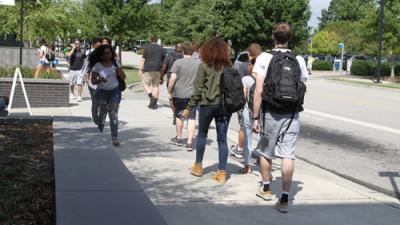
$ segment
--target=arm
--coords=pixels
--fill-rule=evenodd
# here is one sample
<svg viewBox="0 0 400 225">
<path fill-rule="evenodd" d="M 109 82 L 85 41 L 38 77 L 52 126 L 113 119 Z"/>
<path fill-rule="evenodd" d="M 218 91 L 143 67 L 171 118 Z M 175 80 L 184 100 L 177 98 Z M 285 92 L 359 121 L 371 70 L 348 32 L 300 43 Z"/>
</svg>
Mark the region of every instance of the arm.
<svg viewBox="0 0 400 225">
<path fill-rule="evenodd" d="M 68 54 L 68 55 L 66 56 L 71 57 L 75 51 L 75 46 L 73 46 L 71 50 Z"/>
<path fill-rule="evenodd" d="M 160 71 L 160 84 L 163 84 L 163 78 L 166 73 L 168 65 L 164 63 L 163 63 L 162 67 Z"/>
<path fill-rule="evenodd" d="M 253 109 L 253 113 L 254 120 L 253 129 L 258 132 L 262 131 L 261 130 L 259 126 L 259 120 L 261 108 L 262 100 L 263 89 L 265 77 L 258 74 L 256 76 L 256 87 L 254 92 Z"/>
<path fill-rule="evenodd" d="M 168 90 L 168 94 L 170 99 L 172 98 L 172 94 L 174 87 L 174 86 L 176 82 L 177 77 L 176 73 L 171 73 L 171 76 L 169 80 Z"/>
<path fill-rule="evenodd" d="M 143 73 L 144 66 L 145 60 L 146 59 L 142 57 L 141 61 L 140 59 L 139 68 L 139 75 L 142 75 Z"/>
<path fill-rule="evenodd" d="M 101 83 L 101 79 L 98 73 L 96 72 L 92 72 L 91 79 L 92 84 L 97 84 Z"/>
<path fill-rule="evenodd" d="M 194 106 L 196 106 L 201 99 L 202 93 L 205 85 L 206 79 L 206 72 L 203 67 L 203 66 L 200 65 L 197 73 L 196 78 L 195 84 L 194 91 L 192 95 L 186 108 L 186 110 L 191 111 Z"/>
</svg>

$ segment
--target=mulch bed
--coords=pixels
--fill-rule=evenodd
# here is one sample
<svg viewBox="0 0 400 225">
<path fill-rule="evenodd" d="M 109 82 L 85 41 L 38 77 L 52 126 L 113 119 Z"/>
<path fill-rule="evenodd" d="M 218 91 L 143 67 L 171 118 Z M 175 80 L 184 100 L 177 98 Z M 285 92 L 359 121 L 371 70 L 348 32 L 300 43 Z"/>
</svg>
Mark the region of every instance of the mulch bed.
<svg viewBox="0 0 400 225">
<path fill-rule="evenodd" d="M 53 152 L 53 137 L 51 124 L 0 124 L 0 225 L 51 225 L 55 224 L 55 194 Z"/>
</svg>

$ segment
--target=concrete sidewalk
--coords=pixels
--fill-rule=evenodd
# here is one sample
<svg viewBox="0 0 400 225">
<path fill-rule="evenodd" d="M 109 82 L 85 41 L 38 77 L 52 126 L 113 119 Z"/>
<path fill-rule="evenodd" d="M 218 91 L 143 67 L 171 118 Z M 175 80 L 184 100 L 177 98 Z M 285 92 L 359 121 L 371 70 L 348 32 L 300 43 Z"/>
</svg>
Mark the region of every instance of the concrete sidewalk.
<svg viewBox="0 0 400 225">
<path fill-rule="evenodd" d="M 99 134 L 89 119 L 90 111 L 90 100 L 86 98 L 84 102 L 74 105 L 62 113 L 71 115 L 55 121 L 57 194 L 64 193 L 65 199 L 57 199 L 59 207 L 60 200 L 65 209 L 74 209 L 74 213 L 57 208 L 57 215 L 65 221 L 79 221 L 80 218 L 86 221 L 78 223 L 66 222 L 60 224 L 143 224 L 127 216 L 131 212 L 135 215 L 148 215 L 155 212 L 155 222 L 150 224 L 162 224 L 164 219 L 169 225 L 238 224 L 288 224 L 325 224 L 362 224 L 369 225 L 398 224 L 400 220 L 400 205 L 398 200 L 376 192 L 297 159 L 292 191 L 293 200 L 288 214 L 281 214 L 273 208 L 275 201 L 265 202 L 256 197 L 255 193 L 260 177 L 253 174 L 242 175 L 237 172 L 243 165 L 234 159 L 228 159 L 228 171 L 230 178 L 225 185 L 221 185 L 210 179 L 217 167 L 218 157 L 215 130 L 210 130 L 208 143 L 204 160 L 205 175 L 200 178 L 191 176 L 188 169 L 194 162 L 195 152 L 188 152 L 182 148 L 170 145 L 169 140 L 175 135 L 175 129 L 171 123 L 171 110 L 164 104 L 157 110 L 149 110 L 146 106 L 148 102 L 140 87 L 123 92 L 124 98 L 120 107 L 120 135 L 121 147 L 112 148 L 109 127 L 105 129 L 104 134 Z M 281 181 L 279 164 L 274 164 L 272 189 L 278 197 Z M 144 193 L 148 195 L 163 217 L 157 217 L 157 211 L 149 205 Z M 137 201 L 145 202 L 142 207 L 130 206 Z M 33 109 L 35 114 L 46 114 L 43 109 Z M 76 159 L 72 165 L 67 162 L 71 159 Z M 230 133 L 229 136 L 236 139 L 236 134 Z M 108 193 L 100 198 L 98 193 Z"/>
</svg>

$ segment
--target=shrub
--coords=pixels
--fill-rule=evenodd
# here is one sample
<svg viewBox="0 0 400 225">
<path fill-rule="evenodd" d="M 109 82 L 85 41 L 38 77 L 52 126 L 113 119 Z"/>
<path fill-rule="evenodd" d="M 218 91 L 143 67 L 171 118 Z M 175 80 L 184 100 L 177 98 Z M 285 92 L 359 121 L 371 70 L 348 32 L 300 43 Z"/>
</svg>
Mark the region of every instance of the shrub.
<svg viewBox="0 0 400 225">
<path fill-rule="evenodd" d="M 400 74 L 400 64 L 396 64 L 395 67 L 395 73 L 398 77 Z"/>
<path fill-rule="evenodd" d="M 143 55 L 144 51 L 144 48 L 140 48 L 142 49 L 137 50 L 136 54 L 137 52 L 137 55 Z"/>
<path fill-rule="evenodd" d="M 61 79 L 60 73 L 56 70 L 50 70 L 49 72 L 45 72 L 41 73 L 39 78 L 44 79 Z"/>
<path fill-rule="evenodd" d="M 33 78 L 33 76 L 34 70 L 28 67 L 24 66 L 18 67 L 20 66 L 15 66 L 11 67 L 0 67 L 0 77 L 7 78 L 12 78 L 14 75 L 16 68 L 19 67 L 21 71 L 22 76 L 25 78 Z"/>
<path fill-rule="evenodd" d="M 376 70 L 377 66 L 376 62 L 372 61 L 353 61 L 352 63 L 351 70 L 351 74 L 357 76 L 375 76 L 376 74 Z M 382 63 L 381 66 L 381 75 L 384 76 L 390 76 L 391 69 L 389 64 L 387 63 Z"/>
<path fill-rule="evenodd" d="M 313 64 L 313 70 L 326 71 L 332 70 L 333 66 L 333 65 L 330 61 L 320 60 L 315 60 Z"/>
</svg>

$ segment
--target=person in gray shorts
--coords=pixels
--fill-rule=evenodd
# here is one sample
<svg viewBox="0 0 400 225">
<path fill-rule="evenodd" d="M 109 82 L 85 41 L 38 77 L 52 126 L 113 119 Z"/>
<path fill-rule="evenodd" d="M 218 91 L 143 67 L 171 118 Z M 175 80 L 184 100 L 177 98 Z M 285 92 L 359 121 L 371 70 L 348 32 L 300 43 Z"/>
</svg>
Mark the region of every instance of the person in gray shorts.
<svg viewBox="0 0 400 225">
<path fill-rule="evenodd" d="M 254 94 L 254 102 L 253 109 L 254 115 L 253 130 L 262 134 L 256 151 L 258 153 L 262 178 L 262 183 L 256 195 L 265 200 L 271 200 L 273 194 L 270 189 L 272 158 L 277 157 L 282 159 L 281 167 L 282 179 L 282 193 L 278 202 L 276 203 L 275 208 L 281 212 L 287 212 L 291 185 L 294 168 L 296 142 L 300 129 L 299 112 L 303 110 L 302 106 L 305 90 L 305 82 L 308 76 L 307 68 L 304 59 L 300 56 L 295 57 L 287 47 L 288 43 L 292 36 L 292 30 L 289 24 L 285 23 L 279 23 L 273 27 L 273 35 L 275 43 L 275 49 L 270 53 L 263 53 L 258 56 L 252 72 L 256 74 L 256 88 Z M 262 122 L 260 122 L 260 111 L 264 112 L 261 115 Z M 265 87 L 267 91 L 263 91 Z M 289 101 L 286 99 L 294 99 Z"/>
</svg>

